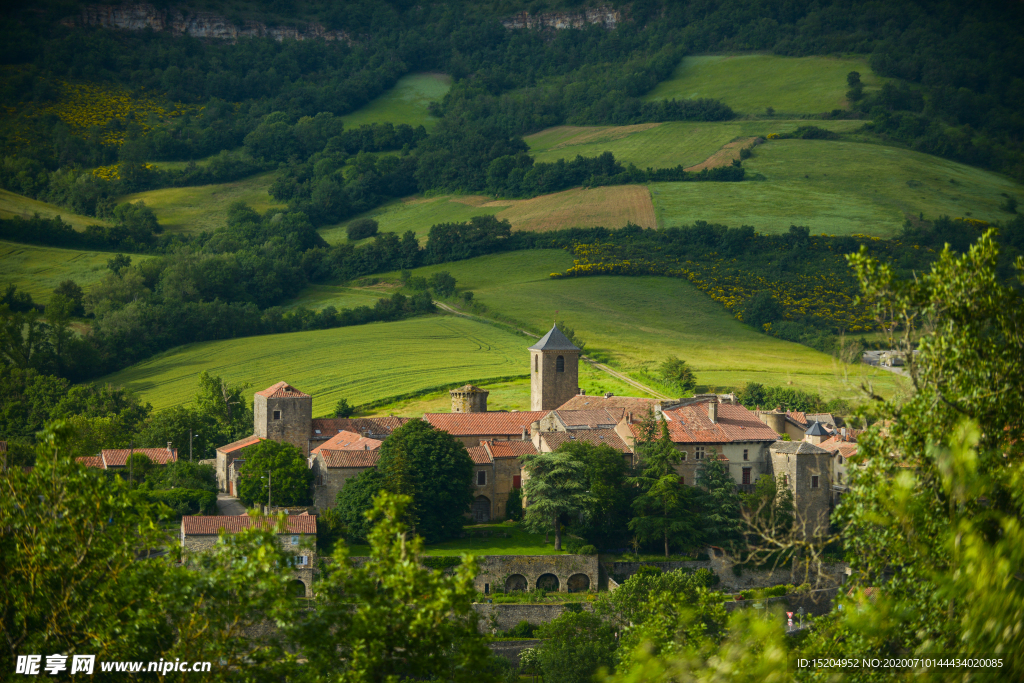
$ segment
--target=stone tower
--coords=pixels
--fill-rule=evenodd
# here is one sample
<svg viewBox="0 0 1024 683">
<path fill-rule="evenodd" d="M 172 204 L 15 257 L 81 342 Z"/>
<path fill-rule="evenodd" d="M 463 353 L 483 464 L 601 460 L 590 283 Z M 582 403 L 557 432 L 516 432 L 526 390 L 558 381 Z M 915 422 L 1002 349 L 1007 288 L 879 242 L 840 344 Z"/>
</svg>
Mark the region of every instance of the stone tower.
<svg viewBox="0 0 1024 683">
<path fill-rule="evenodd" d="M 299 448 L 304 455 L 308 455 L 310 438 L 312 427 L 312 397 L 283 382 L 280 382 L 254 395 L 254 435 L 270 440 L 292 444 Z"/>
<path fill-rule="evenodd" d="M 557 327 L 553 326 L 550 331 L 535 344 L 529 348 L 531 355 L 531 410 L 555 410 L 578 393 L 578 366 L 580 350 L 571 343 Z"/>
<path fill-rule="evenodd" d="M 467 384 L 460 387 L 450 390 L 451 402 L 451 413 L 474 413 L 487 412 L 487 399 L 489 392 L 481 389 L 471 384 Z"/>
</svg>

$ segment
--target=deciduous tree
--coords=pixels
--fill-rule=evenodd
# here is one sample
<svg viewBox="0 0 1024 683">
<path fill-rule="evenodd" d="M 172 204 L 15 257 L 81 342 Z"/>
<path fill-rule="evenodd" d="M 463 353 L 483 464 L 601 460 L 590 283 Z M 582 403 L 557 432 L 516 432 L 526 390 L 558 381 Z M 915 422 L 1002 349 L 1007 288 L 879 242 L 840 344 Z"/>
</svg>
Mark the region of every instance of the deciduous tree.
<svg viewBox="0 0 1024 683">
<path fill-rule="evenodd" d="M 526 502 L 525 524 L 536 532 L 554 529 L 554 550 L 561 550 L 561 526 L 560 517 L 564 514 L 581 514 L 596 502 L 596 497 L 587 490 L 586 477 L 586 465 L 572 453 L 555 451 L 551 453 L 528 454 L 520 458 L 529 476 L 524 483 Z"/>
</svg>

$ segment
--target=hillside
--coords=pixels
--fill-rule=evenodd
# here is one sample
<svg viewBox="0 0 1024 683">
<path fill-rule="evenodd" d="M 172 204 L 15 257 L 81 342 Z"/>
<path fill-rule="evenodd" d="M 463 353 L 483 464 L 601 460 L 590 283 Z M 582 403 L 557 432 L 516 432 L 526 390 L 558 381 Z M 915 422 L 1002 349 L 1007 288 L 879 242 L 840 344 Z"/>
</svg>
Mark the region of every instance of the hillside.
<svg viewBox="0 0 1024 683">
<path fill-rule="evenodd" d="M 114 254 L 107 252 L 95 252 L 43 247 L 0 241 L 0 262 L 2 266 L 0 277 L 0 287 L 9 283 L 16 285 L 19 290 L 28 292 L 37 303 L 45 303 L 56 286 L 65 279 L 72 279 L 86 291 L 94 284 L 109 273 L 106 263 Z M 134 263 L 151 257 L 132 255 Z"/>
<path fill-rule="evenodd" d="M 399 79 L 395 86 L 363 107 L 343 117 L 346 128 L 352 128 L 364 124 L 388 122 L 393 124 L 424 125 L 429 131 L 439 120 L 429 114 L 427 106 L 431 101 L 440 101 L 451 87 L 451 78 L 444 74 L 432 73 L 407 74 Z"/>
<path fill-rule="evenodd" d="M 5 190 L 0 189 L 0 218 L 6 218 L 19 217 L 28 218 L 37 213 L 42 217 L 49 218 L 60 216 L 63 221 L 79 231 L 83 231 L 89 224 L 107 225 L 106 221 L 95 217 L 78 215 L 66 208 L 34 199 Z"/>
</svg>

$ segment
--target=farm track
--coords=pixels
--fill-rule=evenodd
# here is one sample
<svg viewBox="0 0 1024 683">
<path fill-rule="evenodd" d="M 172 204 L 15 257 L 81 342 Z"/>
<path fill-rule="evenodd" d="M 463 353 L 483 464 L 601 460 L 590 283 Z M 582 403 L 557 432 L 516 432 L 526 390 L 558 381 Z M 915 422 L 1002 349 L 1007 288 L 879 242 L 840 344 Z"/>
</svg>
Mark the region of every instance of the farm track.
<svg viewBox="0 0 1024 683">
<path fill-rule="evenodd" d="M 660 399 L 667 399 L 671 398 L 631 378 L 624 374 L 614 370 L 608 366 L 582 354 L 580 358 L 593 367 L 617 379 Z M 439 308 L 451 314 L 488 323 L 494 323 L 485 318 L 465 313 L 445 304 L 435 300 L 433 303 Z M 539 339 L 539 335 L 520 328 L 512 328 L 532 338 Z"/>
</svg>

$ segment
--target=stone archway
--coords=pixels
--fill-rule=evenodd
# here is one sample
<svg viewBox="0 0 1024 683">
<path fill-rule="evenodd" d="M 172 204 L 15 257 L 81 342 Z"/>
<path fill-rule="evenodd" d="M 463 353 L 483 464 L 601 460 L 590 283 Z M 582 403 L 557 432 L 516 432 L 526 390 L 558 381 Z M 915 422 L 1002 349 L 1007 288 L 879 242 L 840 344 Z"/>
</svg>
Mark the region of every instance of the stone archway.
<svg viewBox="0 0 1024 683">
<path fill-rule="evenodd" d="M 473 501 L 471 510 L 473 521 L 479 523 L 489 522 L 491 517 L 491 501 L 485 496 L 479 496 Z"/>
<path fill-rule="evenodd" d="M 307 596 L 307 588 L 304 582 L 298 579 L 294 579 L 287 584 L 287 589 L 289 597 L 296 598 L 303 598 Z"/>
<path fill-rule="evenodd" d="M 505 593 L 510 593 L 516 591 L 524 591 L 528 590 L 528 582 L 525 576 L 518 574 L 513 574 L 507 578 L 505 582 Z"/>
<path fill-rule="evenodd" d="M 589 590 L 591 583 L 588 575 L 582 573 L 578 573 L 569 577 L 567 584 L 567 590 L 571 593 L 585 592 Z"/>
<path fill-rule="evenodd" d="M 557 576 L 549 572 L 538 577 L 536 584 L 537 589 L 552 592 L 558 591 L 560 587 L 560 582 Z"/>
</svg>

